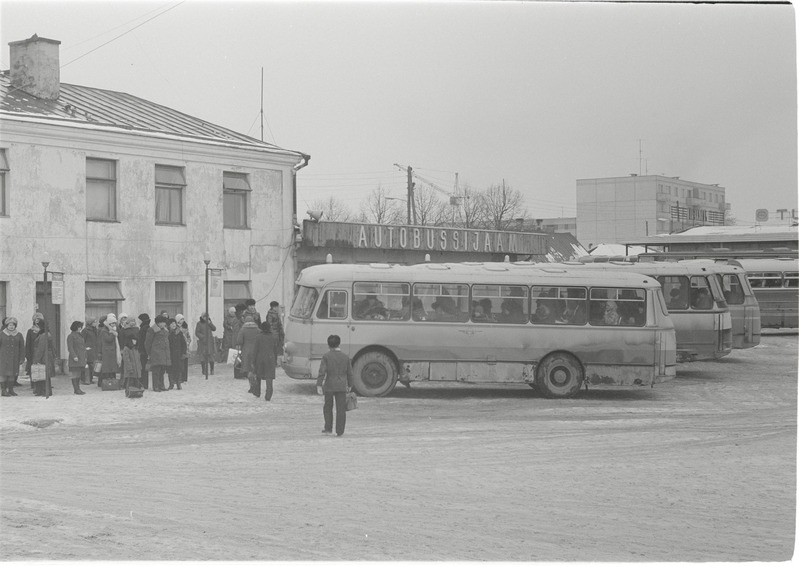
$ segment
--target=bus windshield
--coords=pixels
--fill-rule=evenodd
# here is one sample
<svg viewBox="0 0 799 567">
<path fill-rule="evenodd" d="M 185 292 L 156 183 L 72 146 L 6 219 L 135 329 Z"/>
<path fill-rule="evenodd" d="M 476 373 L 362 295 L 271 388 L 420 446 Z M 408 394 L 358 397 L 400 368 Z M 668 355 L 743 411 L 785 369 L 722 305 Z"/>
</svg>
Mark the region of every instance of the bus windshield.
<svg viewBox="0 0 799 567">
<path fill-rule="evenodd" d="M 311 316 L 319 293 L 316 288 L 304 286 L 300 286 L 296 293 L 296 295 L 290 311 L 290 315 L 302 319 L 309 319 Z"/>
</svg>

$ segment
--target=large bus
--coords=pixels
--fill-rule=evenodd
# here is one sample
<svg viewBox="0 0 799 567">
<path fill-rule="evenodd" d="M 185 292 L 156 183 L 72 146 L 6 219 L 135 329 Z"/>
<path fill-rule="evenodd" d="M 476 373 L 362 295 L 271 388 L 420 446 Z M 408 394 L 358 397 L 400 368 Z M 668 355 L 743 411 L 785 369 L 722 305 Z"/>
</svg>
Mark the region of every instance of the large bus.
<svg viewBox="0 0 799 567">
<path fill-rule="evenodd" d="M 760 306 L 761 326 L 765 328 L 799 328 L 799 260 L 795 258 L 778 258 L 742 259 L 728 260 L 729 264 L 742 267 L 746 272 L 749 283 Z"/>
<path fill-rule="evenodd" d="M 702 266 L 711 272 L 715 273 L 730 312 L 732 324 L 732 349 L 742 349 L 751 348 L 760 344 L 761 334 L 761 315 L 758 301 L 748 281 L 746 273 L 740 266 L 730 264 L 726 262 L 715 262 L 709 259 L 694 259 L 690 260 L 681 260 L 676 263 L 680 264 Z"/>
<path fill-rule="evenodd" d="M 679 362 L 717 359 L 732 353 L 732 318 L 722 290 L 713 272 L 701 266 L 681 265 L 676 262 L 590 262 L 582 258 L 580 262 L 553 264 L 528 264 L 535 266 L 583 267 L 585 269 L 604 272 L 636 272 L 655 278 L 662 286 L 669 313 L 674 322 L 677 344 L 677 358 Z"/>
<path fill-rule="evenodd" d="M 615 273 L 600 276 L 561 269 L 530 269 L 506 263 L 478 263 L 446 264 L 428 263 L 410 266 L 380 264 L 358 265 L 330 264 L 307 267 L 298 275 L 296 295 L 286 321 L 283 369 L 293 379 L 315 379 L 329 334 L 341 336 L 341 350 L 353 359 L 355 391 L 364 396 L 382 396 L 390 393 L 398 382 L 407 385 L 415 381 L 451 381 L 471 383 L 517 383 L 530 385 L 549 397 L 570 397 L 589 385 L 633 387 L 648 386 L 674 378 L 676 371 L 675 333 L 659 283 L 647 275 Z"/>
</svg>

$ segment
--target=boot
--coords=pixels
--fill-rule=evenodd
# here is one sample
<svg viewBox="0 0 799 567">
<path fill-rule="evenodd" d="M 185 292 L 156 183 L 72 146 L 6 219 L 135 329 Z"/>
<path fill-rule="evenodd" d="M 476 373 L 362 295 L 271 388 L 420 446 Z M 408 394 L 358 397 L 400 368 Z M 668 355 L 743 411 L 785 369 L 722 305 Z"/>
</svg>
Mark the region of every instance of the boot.
<svg viewBox="0 0 799 567">
<path fill-rule="evenodd" d="M 176 382 L 176 386 L 177 390 L 182 390 L 181 383 L 181 381 L 179 380 L 177 381 Z"/>
<path fill-rule="evenodd" d="M 16 396 L 19 395 L 15 393 L 13 389 L 14 387 L 14 383 L 12 382 L 7 384 L 6 389 L 6 395 L 9 396 Z"/>
<path fill-rule="evenodd" d="M 208 363 L 210 366 L 210 375 L 214 375 L 214 363 L 215 362 L 211 361 Z"/>
<path fill-rule="evenodd" d="M 172 390 L 174 387 L 174 381 L 172 376 L 170 375 L 168 378 L 169 382 L 169 386 L 168 386 L 167 390 Z"/>
<path fill-rule="evenodd" d="M 201 369 L 203 376 L 205 376 L 208 368 L 208 363 L 204 362 L 201 362 Z"/>
<path fill-rule="evenodd" d="M 71 380 L 71 381 L 73 385 L 74 394 L 79 395 L 84 395 L 85 393 L 80 389 L 79 385 L 80 379 L 76 378 Z"/>
<path fill-rule="evenodd" d="M 2 392 L 0 395 L 2 397 L 8 397 L 9 395 L 7 392 L 7 386 L 5 382 L 3 382 L 2 385 Z"/>
</svg>

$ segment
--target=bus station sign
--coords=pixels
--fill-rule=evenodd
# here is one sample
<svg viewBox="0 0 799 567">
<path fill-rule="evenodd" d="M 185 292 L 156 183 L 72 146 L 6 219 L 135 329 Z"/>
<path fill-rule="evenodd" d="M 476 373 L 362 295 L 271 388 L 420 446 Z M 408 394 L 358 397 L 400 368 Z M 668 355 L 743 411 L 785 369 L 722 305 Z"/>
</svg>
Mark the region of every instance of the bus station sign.
<svg viewBox="0 0 799 567">
<path fill-rule="evenodd" d="M 548 235 L 544 234 L 442 227 L 328 222 L 319 223 L 305 221 L 304 226 L 304 235 L 303 240 L 316 247 L 396 250 L 469 252 L 519 254 L 546 254 L 548 249 Z"/>
</svg>

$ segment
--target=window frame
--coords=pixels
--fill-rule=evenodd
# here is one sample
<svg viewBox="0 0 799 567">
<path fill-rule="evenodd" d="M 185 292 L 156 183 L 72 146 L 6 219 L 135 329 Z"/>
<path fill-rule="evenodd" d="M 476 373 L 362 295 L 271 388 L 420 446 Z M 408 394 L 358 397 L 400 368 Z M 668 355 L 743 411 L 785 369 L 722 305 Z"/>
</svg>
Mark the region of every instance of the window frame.
<svg viewBox="0 0 799 567">
<path fill-rule="evenodd" d="M 6 153 L 7 149 L 5 148 L 0 148 L 0 217 L 9 217 L 8 206 L 7 175 L 10 170 Z"/>
<path fill-rule="evenodd" d="M 185 190 L 186 186 L 185 167 L 161 164 L 155 164 L 155 204 L 155 224 L 165 226 L 185 226 Z M 172 203 L 172 199 L 167 199 L 165 204 L 167 207 L 167 214 L 168 220 L 159 220 L 159 207 L 165 206 L 159 203 L 159 195 L 163 193 L 169 196 L 177 192 L 178 221 L 173 219 Z M 164 177 L 182 180 L 182 183 L 159 178 L 159 170 Z"/>
<path fill-rule="evenodd" d="M 118 206 L 117 161 L 112 159 L 91 157 L 86 157 L 85 167 L 86 175 L 85 179 L 86 187 L 86 220 L 94 222 L 119 222 Z M 89 201 L 91 188 L 94 189 L 99 187 L 104 188 L 108 194 L 106 195 L 108 207 L 114 209 L 103 216 L 96 216 L 90 215 Z M 111 177 L 97 177 L 90 175 L 90 162 L 102 163 L 109 164 L 109 168 Z"/>
<path fill-rule="evenodd" d="M 158 314 L 165 310 L 174 318 L 176 314 L 185 312 L 186 300 L 186 282 L 182 281 L 155 281 L 155 313 Z M 165 291 L 164 285 L 168 285 L 179 286 L 181 296 L 179 301 L 174 299 L 159 299 L 159 291 Z M 176 309 L 173 314 L 170 309 L 165 309 L 165 304 L 172 305 L 179 305 Z M 178 287 L 173 288 L 178 290 Z"/>
<path fill-rule="evenodd" d="M 235 172 L 223 171 L 223 228 L 245 230 L 250 228 L 249 222 L 250 218 L 249 212 L 250 194 L 252 190 L 249 183 L 249 178 L 248 174 Z M 229 200 L 228 197 L 234 197 L 243 199 L 243 206 L 241 210 L 229 211 L 228 205 Z M 243 222 L 236 224 L 228 224 L 229 212 L 232 212 L 236 217 L 241 211 L 243 215 Z"/>
</svg>

